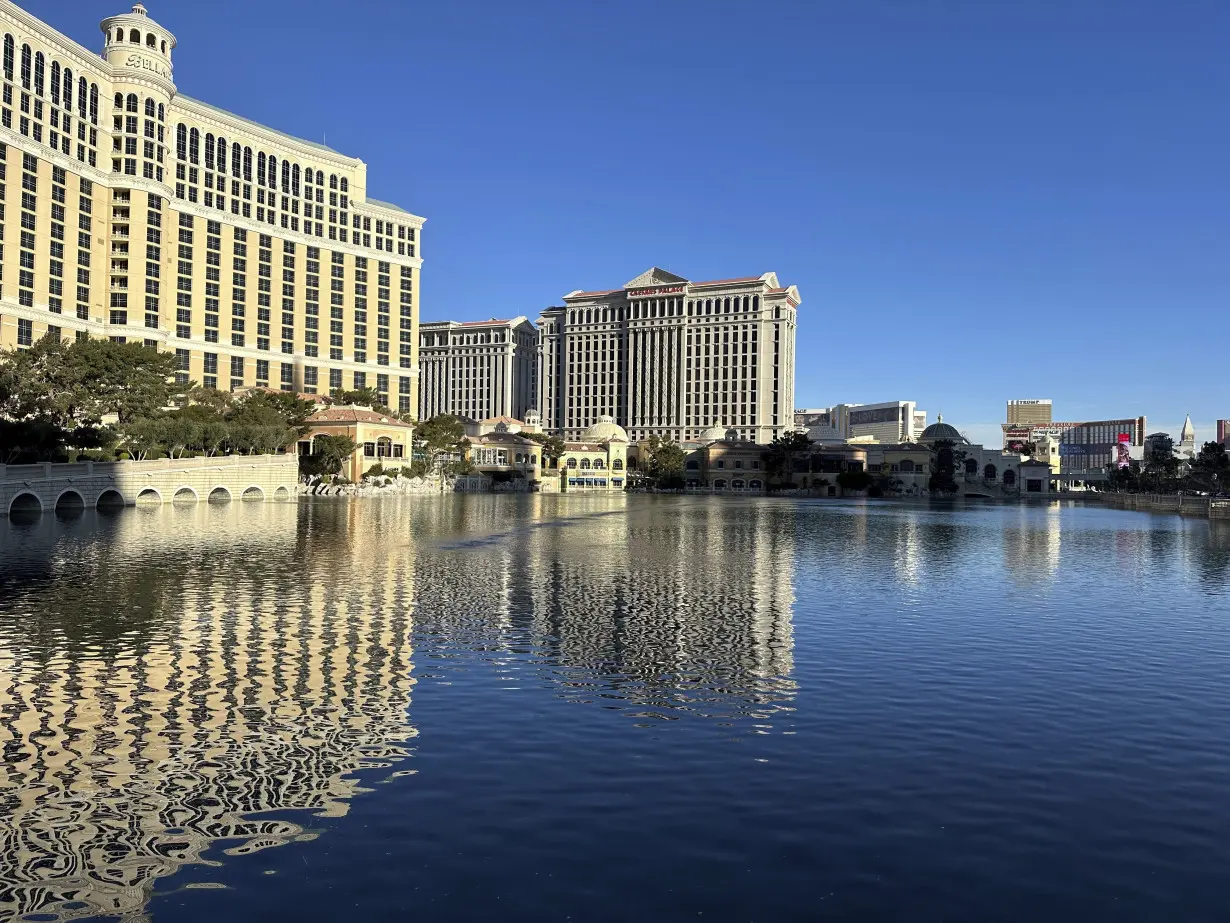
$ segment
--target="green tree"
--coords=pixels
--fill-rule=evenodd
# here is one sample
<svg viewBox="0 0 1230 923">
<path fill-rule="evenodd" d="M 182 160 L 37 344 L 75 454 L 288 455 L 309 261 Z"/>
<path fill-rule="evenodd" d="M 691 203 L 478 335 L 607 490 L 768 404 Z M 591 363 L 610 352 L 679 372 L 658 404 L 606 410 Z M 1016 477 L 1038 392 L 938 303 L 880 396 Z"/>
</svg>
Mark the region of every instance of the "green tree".
<svg viewBox="0 0 1230 923">
<path fill-rule="evenodd" d="M 522 433 L 525 437 L 539 444 L 543 468 L 549 467 L 547 461 L 549 460 L 556 465 L 567 450 L 563 439 L 558 436 L 544 433 Z"/>
<path fill-rule="evenodd" d="M 1215 442 L 1206 442 L 1192 462 L 1186 480 L 1189 489 L 1216 494 L 1225 491 L 1230 484 L 1230 459 L 1224 444 Z"/>
<path fill-rule="evenodd" d="M 928 482 L 930 492 L 936 494 L 954 494 L 960 489 L 955 477 L 960 463 L 955 443 L 951 440 L 937 440 L 932 447 L 931 475 Z"/>
<path fill-rule="evenodd" d="M 648 454 L 645 466 L 646 473 L 660 488 L 670 488 L 683 487 L 686 453 L 679 444 L 655 435 L 648 438 Z"/>
<path fill-rule="evenodd" d="M 1156 433 L 1147 437 L 1139 489 L 1145 492 L 1156 493 L 1175 493 L 1180 487 L 1179 473 L 1180 462 L 1174 453 L 1174 441 L 1167 433 Z"/>
<path fill-rule="evenodd" d="M 469 444 L 466 439 L 463 425 L 457 417 L 443 413 L 420 424 L 415 430 L 413 436 L 414 447 L 424 460 L 429 471 L 441 470 L 446 462 L 453 456 L 462 457 Z"/>
<path fill-rule="evenodd" d="M 301 475 L 308 476 L 334 477 L 340 473 L 345 462 L 358 448 L 357 442 L 349 436 L 341 435 L 319 435 L 313 441 L 314 454 L 300 456 L 299 462 Z"/>
<path fill-rule="evenodd" d="M 296 437 L 306 436 L 311 429 L 311 425 L 308 420 L 318 407 L 314 402 L 302 398 L 291 392 L 259 390 L 254 390 L 249 392 L 229 410 L 228 417 L 233 418 L 237 415 L 247 415 L 258 409 L 272 420 L 274 414 L 287 426 L 296 431 Z"/>
<path fill-rule="evenodd" d="M 120 425 L 119 430 L 122 437 L 121 447 L 135 460 L 145 460 L 158 451 L 164 445 L 165 433 L 164 423 L 161 419 L 142 417 Z"/>
<path fill-rule="evenodd" d="M 330 394 L 330 398 L 334 403 L 369 408 L 379 413 L 392 416 L 394 412 L 381 401 L 378 392 L 369 386 L 361 389 L 353 390 L 334 389 Z"/>
<path fill-rule="evenodd" d="M 810 468 L 810 450 L 813 442 L 806 433 L 795 431 L 775 437 L 763 455 L 768 473 L 788 484 L 792 484 L 796 466 L 796 458 L 803 456 L 808 458 L 808 468 Z"/>
<path fill-rule="evenodd" d="M 243 454 L 275 454 L 283 451 L 311 428 L 303 422 L 311 411 L 307 409 L 310 403 L 280 392 L 252 391 L 234 404 L 225 417 L 228 430 L 227 442 L 233 451 Z"/>
</svg>

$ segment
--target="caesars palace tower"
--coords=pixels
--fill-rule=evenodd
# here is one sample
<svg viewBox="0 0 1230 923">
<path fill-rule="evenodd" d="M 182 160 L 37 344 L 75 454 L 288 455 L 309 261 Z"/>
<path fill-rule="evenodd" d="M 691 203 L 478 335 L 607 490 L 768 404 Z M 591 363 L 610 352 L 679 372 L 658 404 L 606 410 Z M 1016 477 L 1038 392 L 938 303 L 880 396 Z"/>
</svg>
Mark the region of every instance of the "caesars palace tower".
<svg viewBox="0 0 1230 923">
<path fill-rule="evenodd" d="M 371 386 L 391 406 L 407 412 L 418 407 L 418 312 L 423 218 L 367 196 L 365 163 L 317 143 L 299 139 L 178 93 L 171 66 L 177 38 L 151 18 L 142 4 L 102 22 L 102 56 L 92 53 L 7 0 L 0 0 L 0 30 L 3 42 L 3 98 L 0 119 L 0 348 L 25 347 L 47 334 L 137 341 L 176 354 L 180 378 L 223 389 L 257 386 L 314 393 Z"/>
</svg>

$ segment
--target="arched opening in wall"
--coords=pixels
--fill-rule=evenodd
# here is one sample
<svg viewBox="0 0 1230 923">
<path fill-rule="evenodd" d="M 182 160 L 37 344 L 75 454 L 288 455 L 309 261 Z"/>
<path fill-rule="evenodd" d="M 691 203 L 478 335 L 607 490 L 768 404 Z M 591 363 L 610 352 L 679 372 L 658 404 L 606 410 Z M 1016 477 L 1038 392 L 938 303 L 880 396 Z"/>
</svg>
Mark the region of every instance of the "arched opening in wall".
<svg viewBox="0 0 1230 923">
<path fill-rule="evenodd" d="M 988 463 L 984 469 L 984 478 L 989 481 L 995 480 L 997 475 L 997 469 L 995 465 Z"/>
<path fill-rule="evenodd" d="M 1006 470 L 1003 475 L 1002 482 L 1005 487 L 1014 487 L 1016 483 L 1016 475 L 1014 471 L 1010 470 Z"/>
<path fill-rule="evenodd" d="M 10 503 L 8 512 L 11 519 L 15 521 L 28 521 L 42 515 L 42 504 L 39 498 L 33 493 L 25 492 L 14 497 Z"/>
<path fill-rule="evenodd" d="M 113 489 L 109 489 L 100 494 L 95 505 L 96 509 L 101 512 L 111 512 L 122 509 L 125 504 L 122 494 L 118 491 Z"/>
<path fill-rule="evenodd" d="M 163 502 L 160 493 L 156 490 L 152 488 L 145 488 L 139 492 L 135 502 L 139 506 L 159 505 Z"/>
<path fill-rule="evenodd" d="M 258 487 L 254 486 L 250 486 L 243 491 L 241 498 L 244 502 L 264 501 L 264 492 Z"/>
<path fill-rule="evenodd" d="M 58 497 L 55 506 L 55 515 L 59 518 L 70 519 L 82 516 L 85 509 L 84 498 L 74 490 L 67 490 Z"/>
<path fill-rule="evenodd" d="M 212 504 L 225 504 L 231 502 L 232 498 L 230 491 L 226 487 L 218 486 L 211 491 L 208 496 L 208 502 Z"/>
<path fill-rule="evenodd" d="M 749 482 L 750 489 L 754 490 L 758 490 L 763 489 L 763 485 L 761 481 L 757 479 L 754 479 Z"/>
<path fill-rule="evenodd" d="M 977 459 L 966 459 L 965 466 L 965 473 L 970 476 L 977 476 L 978 466 Z"/>
<path fill-rule="evenodd" d="M 136 44 L 140 44 L 141 40 L 140 34 L 138 30 L 134 28 L 129 31 L 129 42 Z"/>
<path fill-rule="evenodd" d="M 746 489 L 744 480 L 738 479 L 734 479 L 731 483 L 732 489 L 737 490 L 742 490 Z"/>
<path fill-rule="evenodd" d="M 291 496 L 290 490 L 285 486 L 279 486 L 274 492 L 273 497 L 274 501 L 280 502 L 284 502 L 289 500 Z"/>
<path fill-rule="evenodd" d="M 185 486 L 177 489 L 173 497 L 173 503 L 177 505 L 191 505 L 196 504 L 199 500 L 197 493 L 191 488 Z"/>
<path fill-rule="evenodd" d="M 713 486 L 715 490 L 726 490 L 726 480 L 718 478 L 713 482 Z"/>
<path fill-rule="evenodd" d="M 146 45 L 151 48 L 157 48 L 157 39 L 154 33 L 148 33 L 146 37 Z"/>
<path fill-rule="evenodd" d="M 165 55 L 167 52 L 167 44 L 165 40 L 161 42 L 161 53 Z"/>
</svg>

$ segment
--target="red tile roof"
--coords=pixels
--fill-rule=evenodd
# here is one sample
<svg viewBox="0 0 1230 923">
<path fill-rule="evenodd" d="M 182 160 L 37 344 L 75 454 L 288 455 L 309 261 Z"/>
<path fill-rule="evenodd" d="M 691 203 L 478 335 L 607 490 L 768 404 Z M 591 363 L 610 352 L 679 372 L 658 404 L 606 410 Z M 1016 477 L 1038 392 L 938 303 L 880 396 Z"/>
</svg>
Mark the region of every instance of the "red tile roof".
<svg viewBox="0 0 1230 923">
<path fill-rule="evenodd" d="M 345 423 L 370 423 L 391 426 L 410 428 L 412 425 L 384 415 L 368 409 L 343 406 L 327 406 L 313 412 L 306 420 L 310 424 Z"/>
</svg>

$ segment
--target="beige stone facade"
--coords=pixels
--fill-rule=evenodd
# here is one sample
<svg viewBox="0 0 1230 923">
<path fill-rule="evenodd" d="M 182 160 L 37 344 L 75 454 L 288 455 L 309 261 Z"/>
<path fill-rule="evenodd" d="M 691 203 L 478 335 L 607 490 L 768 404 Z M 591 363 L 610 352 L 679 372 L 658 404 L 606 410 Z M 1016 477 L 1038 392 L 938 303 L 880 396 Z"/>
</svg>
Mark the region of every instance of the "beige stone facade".
<svg viewBox="0 0 1230 923">
<path fill-rule="evenodd" d="M 82 47 L 7 0 L 0 0 L 3 103 L 0 107 L 0 186 L 3 238 L 0 287 L 0 348 L 24 347 L 48 332 L 139 340 L 177 355 L 182 378 L 222 389 L 261 386 L 313 393 L 372 386 L 392 408 L 417 409 L 418 310 L 423 218 L 367 196 L 365 163 L 320 144 L 298 139 L 180 94 L 173 81 L 172 54 L 177 39 L 142 8 L 103 20 L 103 55 Z"/>
<path fill-rule="evenodd" d="M 318 410 L 307 420 L 312 429 L 298 442 L 298 451 L 300 455 L 312 454 L 315 449 L 314 441 L 320 435 L 347 436 L 357 442 L 357 448 L 343 466 L 341 474 L 349 480 L 358 481 L 372 466 L 399 467 L 410 464 L 413 446 L 413 426 L 367 408 L 352 406 L 327 406 Z"/>
<path fill-rule="evenodd" d="M 766 443 L 793 427 L 796 311 L 801 300 L 796 286 L 782 287 L 775 274 L 696 283 L 655 267 L 616 290 L 571 292 L 561 306 L 546 309 L 539 319 L 539 408 L 544 429 L 575 440 L 603 415 L 612 417 L 635 442 L 656 435 L 682 444 L 717 423 L 733 428 L 743 440 Z"/>
<path fill-rule="evenodd" d="M 469 322 L 444 321 L 421 324 L 419 344 L 420 378 L 418 420 L 427 420 L 441 413 L 472 419 L 506 416 L 522 419 L 536 406 L 537 335 L 533 325 L 525 316 L 510 319 Z"/>
</svg>

